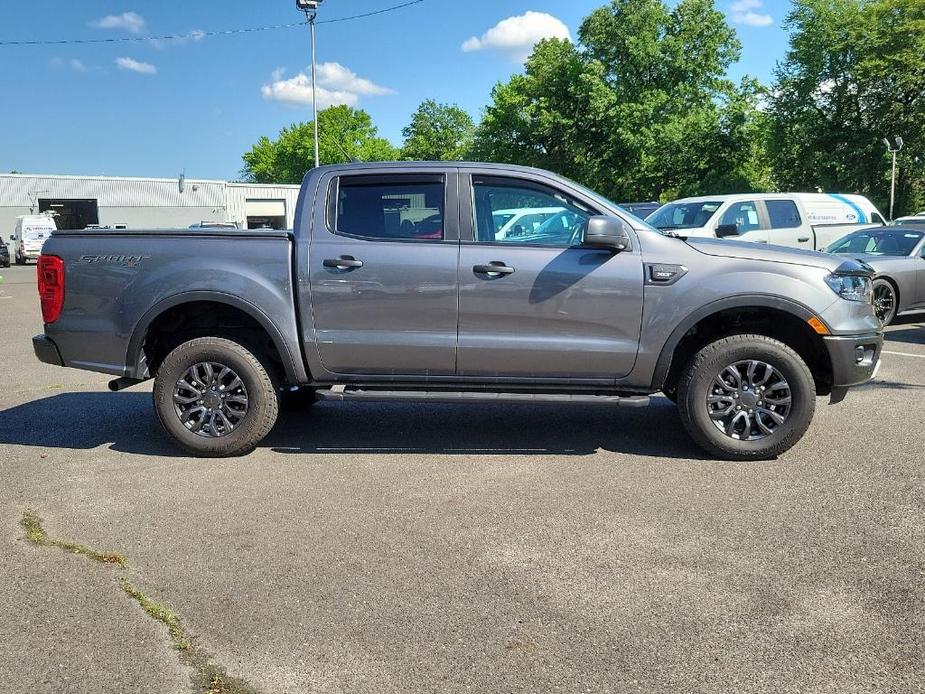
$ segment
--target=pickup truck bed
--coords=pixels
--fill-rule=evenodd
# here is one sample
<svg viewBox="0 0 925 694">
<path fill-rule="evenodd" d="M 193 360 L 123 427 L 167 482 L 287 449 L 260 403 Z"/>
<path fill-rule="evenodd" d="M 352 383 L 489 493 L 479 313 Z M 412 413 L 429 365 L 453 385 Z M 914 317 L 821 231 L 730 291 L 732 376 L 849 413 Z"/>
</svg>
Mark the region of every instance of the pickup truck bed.
<svg viewBox="0 0 925 694">
<path fill-rule="evenodd" d="M 56 231 L 54 249 L 67 268 L 67 308 L 55 325 L 55 341 L 66 365 L 140 380 L 150 376 L 141 344 L 152 322 L 172 307 L 182 305 L 193 311 L 196 300 L 220 301 L 243 311 L 270 333 L 279 349 L 280 363 L 291 382 L 306 381 L 298 331 L 293 261 L 293 234 L 281 231 L 157 230 L 118 231 Z M 199 331 L 207 331 L 211 322 L 208 310 L 197 318 Z"/>
</svg>

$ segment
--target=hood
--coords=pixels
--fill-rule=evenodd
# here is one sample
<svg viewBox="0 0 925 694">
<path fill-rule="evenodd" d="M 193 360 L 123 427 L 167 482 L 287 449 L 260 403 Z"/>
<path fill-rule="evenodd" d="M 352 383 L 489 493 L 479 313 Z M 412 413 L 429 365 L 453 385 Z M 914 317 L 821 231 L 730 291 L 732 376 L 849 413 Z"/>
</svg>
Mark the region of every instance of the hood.
<svg viewBox="0 0 925 694">
<path fill-rule="evenodd" d="M 687 239 L 687 243 L 696 250 L 707 255 L 801 265 L 820 268 L 833 272 L 845 263 L 846 257 L 819 252 L 774 245 L 726 239 L 692 237 Z"/>
<path fill-rule="evenodd" d="M 908 260 L 915 256 L 889 256 L 873 254 L 857 253 L 840 253 L 836 256 L 847 261 L 850 260 L 873 267 L 875 269 L 886 266 L 892 266 L 896 263 Z"/>
</svg>

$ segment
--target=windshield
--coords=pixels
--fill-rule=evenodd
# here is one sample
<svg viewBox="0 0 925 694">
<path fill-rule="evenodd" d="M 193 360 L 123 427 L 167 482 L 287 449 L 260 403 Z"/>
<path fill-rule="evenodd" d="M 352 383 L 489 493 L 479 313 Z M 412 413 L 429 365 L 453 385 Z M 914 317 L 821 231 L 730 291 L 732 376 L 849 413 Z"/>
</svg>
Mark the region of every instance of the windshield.
<svg viewBox="0 0 925 694">
<path fill-rule="evenodd" d="M 36 241 L 43 240 L 48 236 L 50 236 L 52 230 L 45 228 L 25 227 L 22 232 L 22 237 L 23 241 Z"/>
<path fill-rule="evenodd" d="M 684 201 L 666 204 L 650 215 L 646 220 L 650 225 L 663 230 L 686 229 L 704 227 L 716 213 L 722 203 L 718 201 L 707 201 L 685 202 Z"/>
<path fill-rule="evenodd" d="M 890 229 L 875 229 L 856 232 L 836 241 L 827 248 L 827 252 L 842 254 L 865 254 L 885 256 L 907 256 L 911 254 L 925 233 L 921 231 Z"/>
</svg>

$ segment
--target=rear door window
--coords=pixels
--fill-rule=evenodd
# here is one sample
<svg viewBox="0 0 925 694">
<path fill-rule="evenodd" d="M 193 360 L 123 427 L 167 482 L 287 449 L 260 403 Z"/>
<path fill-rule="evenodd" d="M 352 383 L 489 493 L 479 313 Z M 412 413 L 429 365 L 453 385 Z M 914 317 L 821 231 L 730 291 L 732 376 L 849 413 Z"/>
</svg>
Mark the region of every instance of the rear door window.
<svg viewBox="0 0 925 694">
<path fill-rule="evenodd" d="M 799 227 L 803 224 L 798 208 L 793 200 L 768 200 L 765 202 L 767 209 L 771 229 L 787 229 Z"/>
<path fill-rule="evenodd" d="M 342 176 L 334 188 L 333 220 L 328 218 L 336 234 L 375 240 L 440 241 L 444 239 L 445 195 L 445 183 L 442 175 L 409 175 L 377 176 Z"/>
</svg>

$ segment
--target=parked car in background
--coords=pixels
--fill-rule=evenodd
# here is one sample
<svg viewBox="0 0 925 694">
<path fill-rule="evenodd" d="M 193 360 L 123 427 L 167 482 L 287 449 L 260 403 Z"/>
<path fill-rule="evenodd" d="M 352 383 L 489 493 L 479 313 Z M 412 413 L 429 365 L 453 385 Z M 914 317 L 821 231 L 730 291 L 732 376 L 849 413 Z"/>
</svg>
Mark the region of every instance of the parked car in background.
<svg viewBox="0 0 925 694">
<path fill-rule="evenodd" d="M 889 224 L 892 226 L 903 226 L 912 225 L 925 226 L 925 211 L 913 215 L 901 217 L 894 220 Z"/>
<path fill-rule="evenodd" d="M 520 209 L 506 209 L 493 212 L 492 217 L 496 232 L 496 238 L 500 240 L 525 236 L 534 232 L 544 223 L 554 216 L 565 211 L 565 207 L 527 207 Z"/>
<path fill-rule="evenodd" d="M 662 230 L 675 231 L 683 236 L 734 237 L 740 240 L 817 250 L 823 250 L 836 239 L 865 226 L 885 223 L 883 217 L 872 203 L 861 195 L 792 193 L 774 194 L 742 194 L 709 196 L 683 199 L 664 205 L 646 219 L 648 223 Z"/>
<path fill-rule="evenodd" d="M 24 265 L 30 260 L 37 260 L 45 242 L 57 228 L 54 218 L 49 215 L 26 215 L 17 217 L 16 227 L 10 238 L 14 246 L 15 262 L 19 265 Z"/>
<path fill-rule="evenodd" d="M 638 202 L 620 203 L 620 207 L 637 217 L 644 220 L 660 207 L 660 203 L 656 201 L 649 201 L 647 202 Z"/>
<path fill-rule="evenodd" d="M 189 229 L 211 229 L 232 230 L 239 229 L 238 223 L 233 222 L 208 221 L 204 220 L 188 226 Z"/>
<path fill-rule="evenodd" d="M 0 240 L 0 267 L 10 268 L 11 262 L 11 258 L 10 254 L 9 249 L 6 243 Z"/>
<path fill-rule="evenodd" d="M 835 241 L 827 250 L 832 253 L 847 256 L 865 263 L 874 269 L 872 290 L 875 312 L 884 326 L 890 324 L 897 315 L 908 311 L 925 310 L 925 226 L 917 227 L 882 226 L 860 230 Z"/>
</svg>

